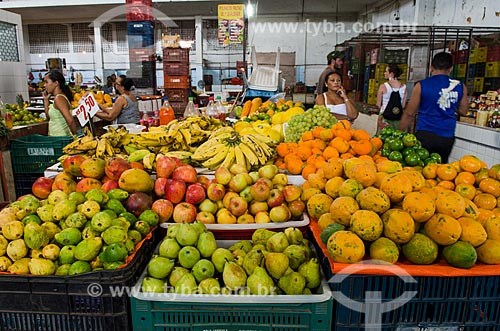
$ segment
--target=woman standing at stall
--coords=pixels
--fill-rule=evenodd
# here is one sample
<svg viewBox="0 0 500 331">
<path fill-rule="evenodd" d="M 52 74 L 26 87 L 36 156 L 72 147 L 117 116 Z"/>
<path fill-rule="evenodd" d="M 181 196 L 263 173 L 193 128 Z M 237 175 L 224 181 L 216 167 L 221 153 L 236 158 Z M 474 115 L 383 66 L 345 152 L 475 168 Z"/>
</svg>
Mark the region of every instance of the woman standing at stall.
<svg viewBox="0 0 500 331">
<path fill-rule="evenodd" d="M 337 71 L 332 71 L 326 75 L 325 81 L 325 85 L 323 89 L 323 93 L 318 95 L 316 98 L 316 105 L 325 105 L 338 120 L 348 119 L 351 123 L 358 117 L 359 113 L 357 108 L 353 101 L 348 98 L 342 84 L 342 77 Z"/>
<path fill-rule="evenodd" d="M 399 92 L 401 100 L 401 105 L 404 107 L 406 103 L 407 96 L 407 92 L 406 85 L 400 82 L 398 79 L 402 72 L 400 68 L 395 64 L 391 64 L 386 67 L 384 74 L 384 78 L 389 81 L 380 85 L 377 95 L 377 101 L 376 105 L 380 109 L 377 124 L 377 134 L 381 133 L 382 129 L 386 127 L 391 127 L 394 129 L 398 129 L 399 124 L 400 120 L 390 120 L 386 119 L 383 115 L 390 98 L 392 92 L 394 91 Z"/>
<path fill-rule="evenodd" d="M 126 124 L 130 123 L 139 124 L 140 118 L 138 103 L 136 97 L 131 91 L 134 85 L 133 79 L 128 78 L 124 75 L 120 75 L 116 80 L 115 85 L 115 89 L 120 96 L 115 100 L 111 109 L 108 109 L 105 105 L 99 104 L 101 111 L 96 112 L 96 116 L 102 119 L 119 124 Z"/>
<path fill-rule="evenodd" d="M 77 133 L 77 129 L 76 123 L 72 114 L 71 101 L 73 101 L 73 95 L 70 89 L 66 84 L 64 76 L 57 70 L 52 70 L 44 76 L 45 89 L 42 94 L 44 102 L 44 109 L 46 116 L 49 121 L 48 128 L 48 136 L 70 136 Z M 52 104 L 49 100 L 52 95 L 54 98 Z"/>
</svg>

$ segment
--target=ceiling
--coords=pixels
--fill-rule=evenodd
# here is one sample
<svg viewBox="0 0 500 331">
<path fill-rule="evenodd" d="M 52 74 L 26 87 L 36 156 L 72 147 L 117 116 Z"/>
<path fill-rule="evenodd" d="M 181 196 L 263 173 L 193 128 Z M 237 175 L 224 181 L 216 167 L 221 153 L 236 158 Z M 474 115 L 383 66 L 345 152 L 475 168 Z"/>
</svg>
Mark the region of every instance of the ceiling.
<svg viewBox="0 0 500 331">
<path fill-rule="evenodd" d="M 361 14 L 365 13 L 369 7 L 372 11 L 379 0 L 283 0 L 279 1 L 237 0 L 205 1 L 177 0 L 158 0 L 153 2 L 153 7 L 171 18 L 185 18 L 197 16 L 210 17 L 217 17 L 217 4 L 227 4 L 244 3 L 248 1 L 257 6 L 257 15 L 265 16 L 288 15 L 299 15 L 305 19 L 309 18 L 336 17 L 339 21 L 354 20 Z M 125 20 L 124 9 L 117 9 L 124 5 L 124 0 L 102 0 L 93 4 L 91 0 L 87 1 L 68 2 L 62 1 L 6 1 L 0 2 L 0 9 L 7 10 L 21 15 L 23 24 L 89 22 L 112 9 L 122 14 L 114 17 L 114 20 Z"/>
</svg>

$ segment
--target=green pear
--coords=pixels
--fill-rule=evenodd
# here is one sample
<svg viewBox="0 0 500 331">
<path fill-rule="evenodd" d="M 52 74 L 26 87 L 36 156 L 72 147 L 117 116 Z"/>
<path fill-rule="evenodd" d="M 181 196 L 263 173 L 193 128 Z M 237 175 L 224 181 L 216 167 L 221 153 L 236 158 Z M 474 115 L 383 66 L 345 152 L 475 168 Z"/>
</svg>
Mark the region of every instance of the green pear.
<svg viewBox="0 0 500 331">
<path fill-rule="evenodd" d="M 264 228 L 260 228 L 256 230 L 255 230 L 253 234 L 252 235 L 252 241 L 254 245 L 259 244 L 267 245 L 266 244 L 269 238 L 275 234 L 277 233 L 275 232 Z"/>
<path fill-rule="evenodd" d="M 204 231 L 199 235 L 197 244 L 196 246 L 200 252 L 200 253 L 202 257 L 207 258 L 211 257 L 213 253 L 217 248 L 217 243 L 215 239 L 215 237 L 213 233 L 208 231 Z"/>
<path fill-rule="evenodd" d="M 235 258 L 233 254 L 228 249 L 224 248 L 217 248 L 212 255 L 211 260 L 215 267 L 218 272 L 221 273 L 223 272 L 225 263 L 227 262 L 234 261 Z"/>
<path fill-rule="evenodd" d="M 154 256 L 149 262 L 147 267 L 148 275 L 155 278 L 159 279 L 163 279 L 167 277 L 173 269 L 175 264 L 173 260 L 160 256 Z"/>
<path fill-rule="evenodd" d="M 289 244 L 287 237 L 284 232 L 278 232 L 270 237 L 267 241 L 266 245 L 266 249 L 271 252 L 276 252 L 280 253 L 284 251 Z"/>
<path fill-rule="evenodd" d="M 178 261 L 181 266 L 185 268 L 190 269 L 199 261 L 201 257 L 200 253 L 196 247 L 192 246 L 186 246 L 182 247 L 178 254 Z"/>
<path fill-rule="evenodd" d="M 159 255 L 170 259 L 176 259 L 178 256 L 180 249 L 181 251 L 181 247 L 174 238 L 165 238 L 161 243 L 159 249 Z"/>
<path fill-rule="evenodd" d="M 56 234 L 55 235 L 54 237 L 57 243 L 64 246 L 65 245 L 75 245 L 79 243 L 82 239 L 82 237 L 81 233 L 78 229 L 74 228 L 67 228 Z"/>
<path fill-rule="evenodd" d="M 303 236 L 302 232 L 297 228 L 291 227 L 284 229 L 284 233 L 285 233 L 290 244 L 302 244 Z"/>
<path fill-rule="evenodd" d="M 257 266 L 247 280 L 247 285 L 250 291 L 250 294 L 261 295 L 269 295 L 273 294 L 274 288 L 274 282 L 272 278 L 271 278 L 263 267 Z"/>
<path fill-rule="evenodd" d="M 206 259 L 200 259 L 200 260 L 196 262 L 192 268 L 191 272 L 192 272 L 195 278 L 198 283 L 207 278 L 211 278 L 213 277 L 215 272 L 215 268 L 212 262 Z"/>
<path fill-rule="evenodd" d="M 195 278 L 193 274 L 191 273 L 187 273 L 183 275 L 182 275 L 180 279 L 176 282 L 176 284 L 174 288 L 175 293 L 182 294 L 193 294 L 197 291 L 197 286 Z"/>
<path fill-rule="evenodd" d="M 179 226 L 181 224 L 170 224 L 167 229 L 167 232 L 166 237 L 169 238 L 176 238 L 177 230 L 178 232 Z"/>
<path fill-rule="evenodd" d="M 201 294 L 206 294 L 217 295 L 221 293 L 221 290 L 220 285 L 218 280 L 214 278 L 207 278 L 198 283 L 198 292 Z"/>
<path fill-rule="evenodd" d="M 250 240 L 240 240 L 228 248 L 231 251 L 233 251 L 237 249 L 240 249 L 246 252 L 247 253 L 253 248 L 253 244 L 252 243 Z"/>
<path fill-rule="evenodd" d="M 321 284 L 321 276 L 320 267 L 317 259 L 313 258 L 308 261 L 304 263 L 298 268 L 298 272 L 305 277 L 306 281 L 306 288 L 313 289 L 317 287 Z"/>
<path fill-rule="evenodd" d="M 261 250 L 257 249 L 258 250 L 251 250 L 244 258 L 243 263 L 243 267 L 247 274 L 251 275 L 256 267 L 261 266 L 262 261 L 263 263 L 264 256 L 263 252 Z"/>
<path fill-rule="evenodd" d="M 304 276 L 297 272 L 293 272 L 289 274 L 282 276 L 278 281 L 278 286 L 288 295 L 301 295 L 304 289 L 306 284 L 306 280 Z"/>
<path fill-rule="evenodd" d="M 232 250 L 232 252 L 235 257 L 239 257 L 243 258 L 248 254 L 242 249 L 236 248 L 238 249 Z"/>
<path fill-rule="evenodd" d="M 265 266 L 268 272 L 274 279 L 278 279 L 283 276 L 285 272 L 289 267 L 289 260 L 287 256 L 283 253 L 269 252 L 265 258 Z"/>
<path fill-rule="evenodd" d="M 236 290 L 240 288 L 245 287 L 247 278 L 247 276 L 244 269 L 235 262 L 227 262 L 224 266 L 223 275 L 222 273 L 224 285 L 232 290 Z"/>
<path fill-rule="evenodd" d="M 165 290 L 165 283 L 163 280 L 154 278 L 152 277 L 145 277 L 142 282 L 141 287 L 142 292 L 159 293 L 163 293 Z"/>
<path fill-rule="evenodd" d="M 191 272 L 187 269 L 179 266 L 175 266 L 170 273 L 168 281 L 170 285 L 175 286 L 178 280 L 185 274 Z"/>
<path fill-rule="evenodd" d="M 34 275 L 39 275 L 43 276 L 52 275 L 55 273 L 56 269 L 54 262 L 48 259 L 40 258 L 32 258 L 28 265 L 30 273 Z"/>
<path fill-rule="evenodd" d="M 199 233 L 198 229 L 189 223 L 180 223 L 178 226 L 178 230 L 177 230 L 175 238 L 180 245 L 183 246 L 191 246 L 195 245 L 198 239 L 200 233 Z"/>
<path fill-rule="evenodd" d="M 197 230 L 199 234 L 203 234 L 202 233 L 207 231 L 206 225 L 203 222 L 197 221 L 196 220 L 192 223 L 190 223 L 192 227 L 193 227 Z"/>
<path fill-rule="evenodd" d="M 62 264 L 72 264 L 75 260 L 74 256 L 74 252 L 76 247 L 75 245 L 67 245 L 62 247 L 59 253 L 59 262 Z"/>
<path fill-rule="evenodd" d="M 75 259 L 83 261 L 91 261 L 98 255 L 100 250 L 102 246 L 103 241 L 101 237 L 95 237 L 93 238 L 85 239 L 78 243 L 74 251 L 74 255 Z"/>
<path fill-rule="evenodd" d="M 28 252 L 28 248 L 25 243 L 26 242 L 22 239 L 18 239 L 11 241 L 7 246 L 6 251 L 7 255 L 12 261 L 16 261 L 23 258 L 27 256 Z"/>
<path fill-rule="evenodd" d="M 245 258 L 243 256 L 239 255 L 237 256 L 235 256 L 234 261 L 235 262 L 240 266 L 243 267 L 243 265 Z"/>
<path fill-rule="evenodd" d="M 305 249 L 305 246 L 292 244 L 285 248 L 286 249 L 282 252 L 289 258 L 289 265 L 292 269 L 297 270 L 298 267 L 309 259 L 309 254 L 307 249 Z"/>
</svg>

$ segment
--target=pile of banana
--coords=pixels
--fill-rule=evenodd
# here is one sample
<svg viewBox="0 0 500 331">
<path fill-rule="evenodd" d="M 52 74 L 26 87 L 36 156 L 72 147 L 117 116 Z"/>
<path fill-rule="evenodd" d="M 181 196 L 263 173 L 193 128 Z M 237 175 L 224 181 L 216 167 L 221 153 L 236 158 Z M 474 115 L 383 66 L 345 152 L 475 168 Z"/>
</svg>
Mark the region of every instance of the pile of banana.
<svg viewBox="0 0 500 331">
<path fill-rule="evenodd" d="M 234 163 L 243 165 L 249 171 L 265 164 L 274 157 L 275 153 L 274 147 L 275 143 L 273 139 L 257 133 L 252 133 L 241 135 L 236 132 L 232 127 L 223 127 L 213 132 L 209 139 L 198 147 L 191 156 L 191 160 L 198 163 L 203 167 L 213 170 L 222 166 L 229 169 Z"/>
<path fill-rule="evenodd" d="M 109 156 L 109 157 L 122 153 L 122 146 L 127 143 L 128 143 L 130 134 L 128 132 L 123 126 L 116 129 L 110 127 L 108 131 L 99 137 L 94 137 L 91 131 L 86 127 L 85 127 L 83 136 L 74 140 L 74 141 L 63 147 L 62 151 L 66 155 L 84 154 L 88 156 L 104 157 Z"/>
</svg>

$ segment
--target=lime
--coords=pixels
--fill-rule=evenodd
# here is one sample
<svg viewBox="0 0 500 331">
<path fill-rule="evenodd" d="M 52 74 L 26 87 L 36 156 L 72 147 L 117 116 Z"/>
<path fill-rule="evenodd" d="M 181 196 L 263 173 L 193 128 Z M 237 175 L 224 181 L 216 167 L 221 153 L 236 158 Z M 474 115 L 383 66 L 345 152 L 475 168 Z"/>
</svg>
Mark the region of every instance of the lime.
<svg viewBox="0 0 500 331">
<path fill-rule="evenodd" d="M 389 142 L 389 148 L 393 151 L 401 151 L 404 147 L 404 145 L 401 139 L 394 139 Z"/>
<path fill-rule="evenodd" d="M 419 164 L 420 160 L 419 156 L 414 152 L 412 152 L 405 157 L 405 162 L 410 166 L 415 166 Z"/>
<path fill-rule="evenodd" d="M 438 163 L 440 164 L 442 163 L 442 159 L 440 155 L 441 154 L 435 153 L 431 153 L 429 157 L 435 160 L 437 164 Z"/>
<path fill-rule="evenodd" d="M 403 155 L 398 151 L 394 150 L 389 154 L 388 159 L 392 161 L 403 162 Z"/>
<path fill-rule="evenodd" d="M 417 141 L 417 139 L 415 135 L 410 133 L 408 134 L 406 134 L 402 139 L 404 146 L 409 147 L 411 147 L 415 145 Z"/>
<path fill-rule="evenodd" d="M 418 148 L 416 151 L 417 154 L 421 160 L 424 160 L 428 158 L 429 156 L 429 151 L 428 153 L 427 149 L 423 148 Z"/>
</svg>

